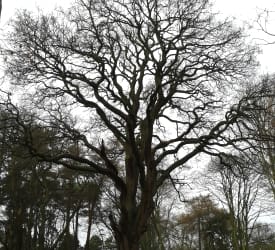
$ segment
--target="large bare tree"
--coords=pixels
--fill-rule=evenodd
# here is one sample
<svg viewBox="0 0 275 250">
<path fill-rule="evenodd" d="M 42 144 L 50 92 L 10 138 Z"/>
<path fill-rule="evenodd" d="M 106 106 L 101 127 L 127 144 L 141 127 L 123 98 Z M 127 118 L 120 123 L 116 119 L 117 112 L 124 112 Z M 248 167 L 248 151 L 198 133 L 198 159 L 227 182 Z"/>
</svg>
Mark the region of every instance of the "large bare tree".
<svg viewBox="0 0 275 250">
<path fill-rule="evenodd" d="M 59 11 L 55 14 L 45 15 L 40 13 L 36 16 L 25 11 L 19 14 L 13 21 L 13 32 L 9 34 L 10 45 L 6 52 L 6 73 L 10 76 L 11 82 L 24 90 L 21 100 L 25 109 L 31 110 L 32 115 L 26 119 L 21 119 L 19 110 L 9 103 L 8 107 L 25 133 L 25 143 L 32 154 L 44 161 L 52 162 L 73 169 L 106 176 L 109 181 L 109 190 L 113 196 L 114 206 L 109 212 L 109 219 L 119 250 L 137 250 L 141 236 L 145 231 L 151 214 L 154 209 L 154 197 L 158 189 L 167 180 L 173 180 L 174 173 L 183 167 L 192 159 L 201 153 L 218 154 L 220 148 L 235 145 L 240 139 L 232 136 L 234 124 L 242 117 L 242 102 L 230 106 L 227 94 L 237 86 L 238 80 L 247 76 L 254 64 L 253 54 L 254 48 L 245 45 L 243 31 L 235 28 L 229 20 L 218 21 L 207 0 L 123 0 L 78 0 L 72 8 L 67 11 Z M 40 151 L 36 146 L 32 134 L 32 124 L 35 119 L 35 124 L 53 132 L 51 136 L 61 144 Z"/>
</svg>

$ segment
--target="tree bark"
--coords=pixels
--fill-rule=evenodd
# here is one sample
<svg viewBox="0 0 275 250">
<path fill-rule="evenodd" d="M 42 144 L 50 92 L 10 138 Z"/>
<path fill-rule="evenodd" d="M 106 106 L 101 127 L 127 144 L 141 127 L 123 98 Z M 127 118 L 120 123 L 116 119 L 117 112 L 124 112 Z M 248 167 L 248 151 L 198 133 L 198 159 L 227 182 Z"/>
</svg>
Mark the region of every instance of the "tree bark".
<svg viewBox="0 0 275 250">
<path fill-rule="evenodd" d="M 89 250 L 90 248 L 90 238 L 91 232 L 92 222 L 93 210 L 94 208 L 93 203 L 90 199 L 88 202 L 88 224 L 86 237 L 85 250 Z"/>
<path fill-rule="evenodd" d="M 118 250 L 139 250 L 139 240 L 137 239 L 132 239 L 134 238 L 130 235 L 133 235 L 133 231 L 132 233 L 123 233 L 119 239 L 117 239 L 117 244 Z"/>
</svg>

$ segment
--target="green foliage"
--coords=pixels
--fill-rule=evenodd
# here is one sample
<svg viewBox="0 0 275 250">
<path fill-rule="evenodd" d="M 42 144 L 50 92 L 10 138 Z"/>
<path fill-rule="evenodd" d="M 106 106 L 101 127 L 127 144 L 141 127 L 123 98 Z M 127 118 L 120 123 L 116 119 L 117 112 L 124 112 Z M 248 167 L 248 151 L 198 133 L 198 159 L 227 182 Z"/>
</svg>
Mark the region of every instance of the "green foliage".
<svg viewBox="0 0 275 250">
<path fill-rule="evenodd" d="M 188 212 L 184 214 L 179 217 L 179 224 L 181 228 L 182 232 L 182 237 L 183 239 L 182 244 L 187 246 L 191 249 L 196 248 L 194 249 L 220 250 L 224 250 L 229 249 L 230 243 L 230 235 L 229 218 L 229 214 L 225 210 L 218 208 L 209 196 L 200 196 L 192 199 L 188 205 Z"/>
<path fill-rule="evenodd" d="M 78 249 L 79 243 L 78 241 L 75 241 L 75 237 L 71 234 L 66 234 L 63 239 L 61 243 L 57 249 L 58 250 L 63 250 L 74 249 Z"/>
<path fill-rule="evenodd" d="M 39 250 L 58 249 L 67 249 L 76 250 L 78 247 L 78 227 L 76 222 L 81 210 L 85 211 L 88 203 L 94 204 L 98 202 L 100 198 L 100 189 L 94 180 L 92 176 L 86 176 L 69 170 L 63 169 L 51 163 L 43 163 L 35 157 L 32 157 L 28 148 L 20 144 L 22 137 L 21 131 L 10 122 L 7 115 L 3 113 L 1 117 L 0 142 L 0 157 L 1 161 L 0 170 L 0 204 L 2 208 L 0 212 L 1 216 L 0 243 L 8 249 L 21 250 Z M 48 132 L 47 129 L 42 129 L 33 134 L 33 139 L 38 147 L 46 150 L 50 145 L 54 147 L 53 142 L 51 139 L 52 132 Z M 70 227 L 74 226 L 74 235 L 70 235 Z"/>
<path fill-rule="evenodd" d="M 87 249 L 85 247 L 85 250 L 98 250 L 102 250 L 103 246 L 103 241 L 99 236 L 95 235 L 93 235 L 90 240 L 89 244 L 89 248 Z"/>
</svg>

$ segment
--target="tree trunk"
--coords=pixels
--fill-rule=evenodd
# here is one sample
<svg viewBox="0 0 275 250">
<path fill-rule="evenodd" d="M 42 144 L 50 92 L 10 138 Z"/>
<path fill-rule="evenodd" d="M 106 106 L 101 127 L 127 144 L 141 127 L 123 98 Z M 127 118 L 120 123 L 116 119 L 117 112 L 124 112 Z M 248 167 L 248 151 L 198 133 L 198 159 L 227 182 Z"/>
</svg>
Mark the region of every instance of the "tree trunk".
<svg viewBox="0 0 275 250">
<path fill-rule="evenodd" d="M 45 247 L 44 248 L 45 242 L 45 235 L 46 223 L 46 219 L 45 208 L 43 208 L 45 207 L 41 208 L 41 222 L 39 228 L 38 240 L 39 244 L 39 250 L 43 250 Z"/>
<path fill-rule="evenodd" d="M 148 168 L 147 175 L 140 176 L 139 169 L 139 164 L 134 150 L 130 146 L 125 148 L 125 166 L 126 172 L 125 185 L 125 189 L 121 188 L 120 199 L 120 215 L 118 220 L 116 221 L 112 214 L 109 217 L 111 222 L 111 226 L 115 237 L 118 250 L 139 250 L 141 238 L 147 227 L 149 219 L 154 209 L 154 204 L 153 199 L 155 191 L 154 187 L 155 187 L 156 174 L 155 167 L 149 163 L 151 159 L 146 160 Z M 139 181 L 142 183 L 141 194 L 139 198 L 137 197 L 138 191 L 138 185 Z"/>
<path fill-rule="evenodd" d="M 78 237 L 79 221 L 79 210 L 80 208 L 78 207 L 76 212 L 75 223 L 74 239 L 74 245 L 75 249 L 73 250 L 77 250 L 78 248 Z"/>
<path fill-rule="evenodd" d="M 89 200 L 88 203 L 88 225 L 86 237 L 85 250 L 89 250 L 90 248 L 89 244 L 90 244 L 91 229 L 92 225 L 93 214 L 95 205 L 95 201 L 91 200 Z"/>
<path fill-rule="evenodd" d="M 133 242 L 131 238 L 130 239 L 126 236 L 128 235 L 123 235 L 123 236 L 120 241 L 121 242 L 117 242 L 118 250 L 139 250 L 139 242 L 137 241 L 138 242 Z"/>
<path fill-rule="evenodd" d="M 127 215 L 127 212 L 126 214 L 123 214 L 118 224 L 111 214 L 109 217 L 116 242 L 117 250 L 137 250 L 139 249 L 141 234 L 140 230 L 139 230 L 134 222 L 134 218 L 130 219 Z"/>
<path fill-rule="evenodd" d="M 147 224 L 150 216 L 152 212 L 151 206 L 146 202 L 146 208 L 141 205 L 137 208 L 127 212 L 121 215 L 119 223 L 116 223 L 112 215 L 109 216 L 116 241 L 117 249 L 120 250 L 140 250 L 140 241 L 144 232 L 146 231 Z"/>
</svg>

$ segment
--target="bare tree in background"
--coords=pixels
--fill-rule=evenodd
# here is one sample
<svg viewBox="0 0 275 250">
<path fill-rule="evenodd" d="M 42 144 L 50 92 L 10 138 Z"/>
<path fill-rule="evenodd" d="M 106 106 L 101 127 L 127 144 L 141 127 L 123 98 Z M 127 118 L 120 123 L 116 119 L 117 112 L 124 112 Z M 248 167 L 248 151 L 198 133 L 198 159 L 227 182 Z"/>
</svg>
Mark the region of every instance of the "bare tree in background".
<svg viewBox="0 0 275 250">
<path fill-rule="evenodd" d="M 259 205 L 261 203 L 259 200 L 263 193 L 261 186 L 261 176 L 259 173 L 255 173 L 253 166 L 254 162 L 244 156 L 236 155 L 228 155 L 212 161 L 210 165 L 207 173 L 205 176 L 204 185 L 211 194 L 222 203 L 224 207 L 229 213 L 230 231 L 232 249 L 237 250 L 241 249 L 248 250 L 250 246 L 250 242 L 254 228 L 256 222 L 263 210 Z"/>
<path fill-rule="evenodd" d="M 268 75 L 261 78 L 257 84 L 257 86 L 251 86 L 254 89 L 248 88 L 247 92 L 253 92 L 257 89 L 258 94 L 251 98 L 251 104 L 247 111 L 249 115 L 249 122 L 247 127 L 250 131 L 255 139 L 255 144 L 253 148 L 253 153 L 257 156 L 255 162 L 255 170 L 262 173 L 266 178 L 275 198 L 275 79 L 274 75 Z"/>
<path fill-rule="evenodd" d="M 145 232 L 150 217 L 154 209 L 154 195 L 167 179 L 173 180 L 174 173 L 185 166 L 190 160 L 202 153 L 218 155 L 220 148 L 234 145 L 242 139 L 233 136 L 234 126 L 242 116 L 242 101 L 230 107 L 228 98 L 225 94 L 232 90 L 237 82 L 248 74 L 254 66 L 253 54 L 255 50 L 245 44 L 242 30 L 237 29 L 228 21 L 218 21 L 211 11 L 211 7 L 208 0 L 185 1 L 181 0 L 127 0 L 123 1 L 79 0 L 71 9 L 47 16 L 40 13 L 36 16 L 25 11 L 18 15 L 13 22 L 13 30 L 9 37 L 11 42 L 6 52 L 6 73 L 14 84 L 23 90 L 22 101 L 24 108 L 31 111 L 32 115 L 25 119 L 20 118 L 20 110 L 10 103 L 5 106 L 25 133 L 25 144 L 32 154 L 44 161 L 51 162 L 73 169 L 107 177 L 109 181 L 109 191 L 113 193 L 114 209 L 109 211 L 110 224 L 119 250 L 138 250 L 141 236 Z M 31 129 L 34 124 L 54 131 L 51 136 L 60 141 L 60 145 L 40 151 L 36 148 Z M 71 150 L 71 146 L 77 144 L 81 150 L 77 152 Z"/>
<path fill-rule="evenodd" d="M 266 10 L 262 10 L 258 15 L 256 21 L 256 27 L 262 34 L 266 36 L 265 38 L 259 38 L 257 39 L 262 40 L 263 44 L 266 45 L 274 45 L 275 43 L 275 30 L 273 30 L 274 24 L 272 24 L 272 16 L 275 16 L 275 12 L 271 10 L 265 9 Z"/>
</svg>

